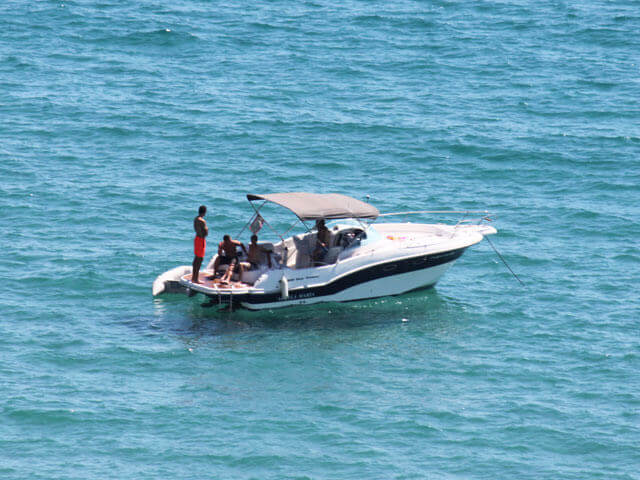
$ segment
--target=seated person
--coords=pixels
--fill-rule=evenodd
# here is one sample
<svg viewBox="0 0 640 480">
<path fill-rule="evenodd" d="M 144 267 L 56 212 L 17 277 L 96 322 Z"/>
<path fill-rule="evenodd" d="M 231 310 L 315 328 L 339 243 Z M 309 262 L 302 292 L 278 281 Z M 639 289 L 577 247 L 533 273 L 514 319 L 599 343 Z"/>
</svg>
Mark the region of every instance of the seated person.
<svg viewBox="0 0 640 480">
<path fill-rule="evenodd" d="M 248 254 L 249 268 L 251 269 L 255 269 L 259 268 L 261 254 L 263 253 L 266 254 L 267 259 L 269 268 L 271 268 L 271 260 L 270 251 L 264 248 L 257 244 L 258 237 L 254 234 L 251 238 L 251 242 L 249 246 Z"/>
<path fill-rule="evenodd" d="M 214 263 L 214 272 L 217 272 L 220 265 L 228 265 L 227 270 L 221 279 L 221 283 L 229 283 L 234 272 L 236 264 L 238 265 L 240 278 L 242 276 L 243 268 L 238 260 L 236 247 L 240 246 L 246 254 L 247 251 L 245 247 L 241 242 L 234 240 L 228 235 L 224 235 L 223 241 L 219 243 L 218 250 L 218 255 Z"/>
<path fill-rule="evenodd" d="M 322 260 L 323 260 L 327 253 L 329 249 L 330 235 L 329 231 L 325 225 L 324 218 L 316 221 L 317 236 L 316 241 L 316 246 L 312 255 L 314 262 L 314 266 L 323 264 Z"/>
</svg>

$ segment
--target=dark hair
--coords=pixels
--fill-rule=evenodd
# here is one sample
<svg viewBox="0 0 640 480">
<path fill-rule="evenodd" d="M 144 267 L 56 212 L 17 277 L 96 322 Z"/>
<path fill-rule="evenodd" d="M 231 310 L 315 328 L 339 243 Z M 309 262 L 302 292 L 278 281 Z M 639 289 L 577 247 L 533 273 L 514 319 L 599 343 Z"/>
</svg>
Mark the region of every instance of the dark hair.
<svg viewBox="0 0 640 480">
<path fill-rule="evenodd" d="M 199 215 L 204 215 L 206 213 L 207 209 L 205 205 L 201 205 L 198 211 Z"/>
<path fill-rule="evenodd" d="M 253 240 L 257 241 L 258 237 L 258 236 L 254 234 L 254 235 L 251 236 L 251 241 L 255 241 Z"/>
<path fill-rule="evenodd" d="M 223 240 L 230 240 L 230 236 L 227 234 L 223 236 Z"/>
</svg>

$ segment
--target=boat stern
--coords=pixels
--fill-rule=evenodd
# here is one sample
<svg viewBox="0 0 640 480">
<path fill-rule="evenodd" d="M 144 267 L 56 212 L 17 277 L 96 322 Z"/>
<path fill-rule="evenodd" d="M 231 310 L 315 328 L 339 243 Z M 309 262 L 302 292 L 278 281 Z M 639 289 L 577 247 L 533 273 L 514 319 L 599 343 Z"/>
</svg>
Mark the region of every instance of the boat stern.
<svg viewBox="0 0 640 480">
<path fill-rule="evenodd" d="M 167 271 L 156 278 L 153 283 L 152 288 L 152 293 L 154 297 L 165 293 L 179 293 L 188 294 L 188 288 L 180 282 L 181 278 L 186 275 L 191 274 L 192 268 L 190 265 L 183 265 Z"/>
</svg>

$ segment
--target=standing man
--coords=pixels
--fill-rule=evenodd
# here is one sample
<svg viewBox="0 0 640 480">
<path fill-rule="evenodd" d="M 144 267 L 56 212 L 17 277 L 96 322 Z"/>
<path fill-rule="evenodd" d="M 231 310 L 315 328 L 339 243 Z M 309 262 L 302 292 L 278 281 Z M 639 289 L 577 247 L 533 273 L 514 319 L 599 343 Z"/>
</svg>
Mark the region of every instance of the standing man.
<svg viewBox="0 0 640 480">
<path fill-rule="evenodd" d="M 198 216 L 194 218 L 194 228 L 196 235 L 194 239 L 194 258 L 192 266 L 192 283 L 199 283 L 199 271 L 205 255 L 206 245 L 206 237 L 208 234 L 208 227 L 203 217 L 206 215 L 206 206 L 200 205 L 198 212 Z"/>
</svg>

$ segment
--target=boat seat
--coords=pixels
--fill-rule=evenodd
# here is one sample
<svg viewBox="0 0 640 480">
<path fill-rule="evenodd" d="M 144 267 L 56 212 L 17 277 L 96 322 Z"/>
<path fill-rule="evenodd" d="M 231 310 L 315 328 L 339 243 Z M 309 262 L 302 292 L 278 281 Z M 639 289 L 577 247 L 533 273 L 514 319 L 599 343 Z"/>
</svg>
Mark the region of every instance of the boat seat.
<svg viewBox="0 0 640 480">
<path fill-rule="evenodd" d="M 293 236 L 293 249 L 289 249 L 289 256 L 287 260 L 287 267 L 294 269 L 299 269 L 308 268 L 314 266 L 313 253 L 316 247 L 317 233 L 308 233 Z M 342 247 L 335 245 L 338 236 L 335 233 L 330 231 L 329 250 L 325 258 L 321 263 L 331 264 L 336 262 Z"/>
<path fill-rule="evenodd" d="M 274 244 L 270 242 L 263 242 L 258 244 L 265 250 L 269 252 L 273 252 L 275 247 L 274 248 Z"/>
<path fill-rule="evenodd" d="M 342 247 L 338 246 L 334 246 L 329 249 L 327 253 L 322 262 L 323 263 L 328 264 L 332 264 L 336 263 L 339 254 L 342 250 Z"/>
<path fill-rule="evenodd" d="M 337 242 L 339 234 L 338 233 L 331 230 L 329 230 L 329 243 L 328 241 L 329 249 L 338 245 Z"/>
<path fill-rule="evenodd" d="M 298 252 L 297 247 L 296 249 L 295 246 L 288 249 L 286 260 L 286 267 L 291 268 L 295 268 L 295 267 L 297 260 Z"/>
<path fill-rule="evenodd" d="M 275 261 L 272 255 L 274 251 L 274 245 L 269 242 L 257 244 L 263 249 L 259 252 L 258 259 L 258 269 L 261 269 L 263 267 L 268 267 L 269 263 L 269 257 L 271 257 L 271 265 L 273 266 Z M 251 268 L 251 263 L 247 261 L 245 256 L 243 261 L 241 262 L 246 271 Z"/>
<path fill-rule="evenodd" d="M 244 270 L 242 276 L 241 281 L 246 284 L 253 285 L 263 272 L 263 271 L 267 269 L 261 268 L 260 269 L 248 270 Z M 238 274 L 234 273 L 234 277 Z"/>
<path fill-rule="evenodd" d="M 312 266 L 312 261 L 311 256 L 313 252 L 313 248 L 315 247 L 315 235 L 311 234 L 300 234 L 292 237 L 293 241 L 293 249 L 289 249 L 289 257 L 287 260 L 287 265 L 289 268 L 296 269 L 307 268 Z"/>
<path fill-rule="evenodd" d="M 315 234 L 308 234 L 294 237 L 297 254 L 295 265 L 295 269 L 307 268 L 312 266 L 312 254 L 315 247 L 316 238 Z"/>
</svg>

